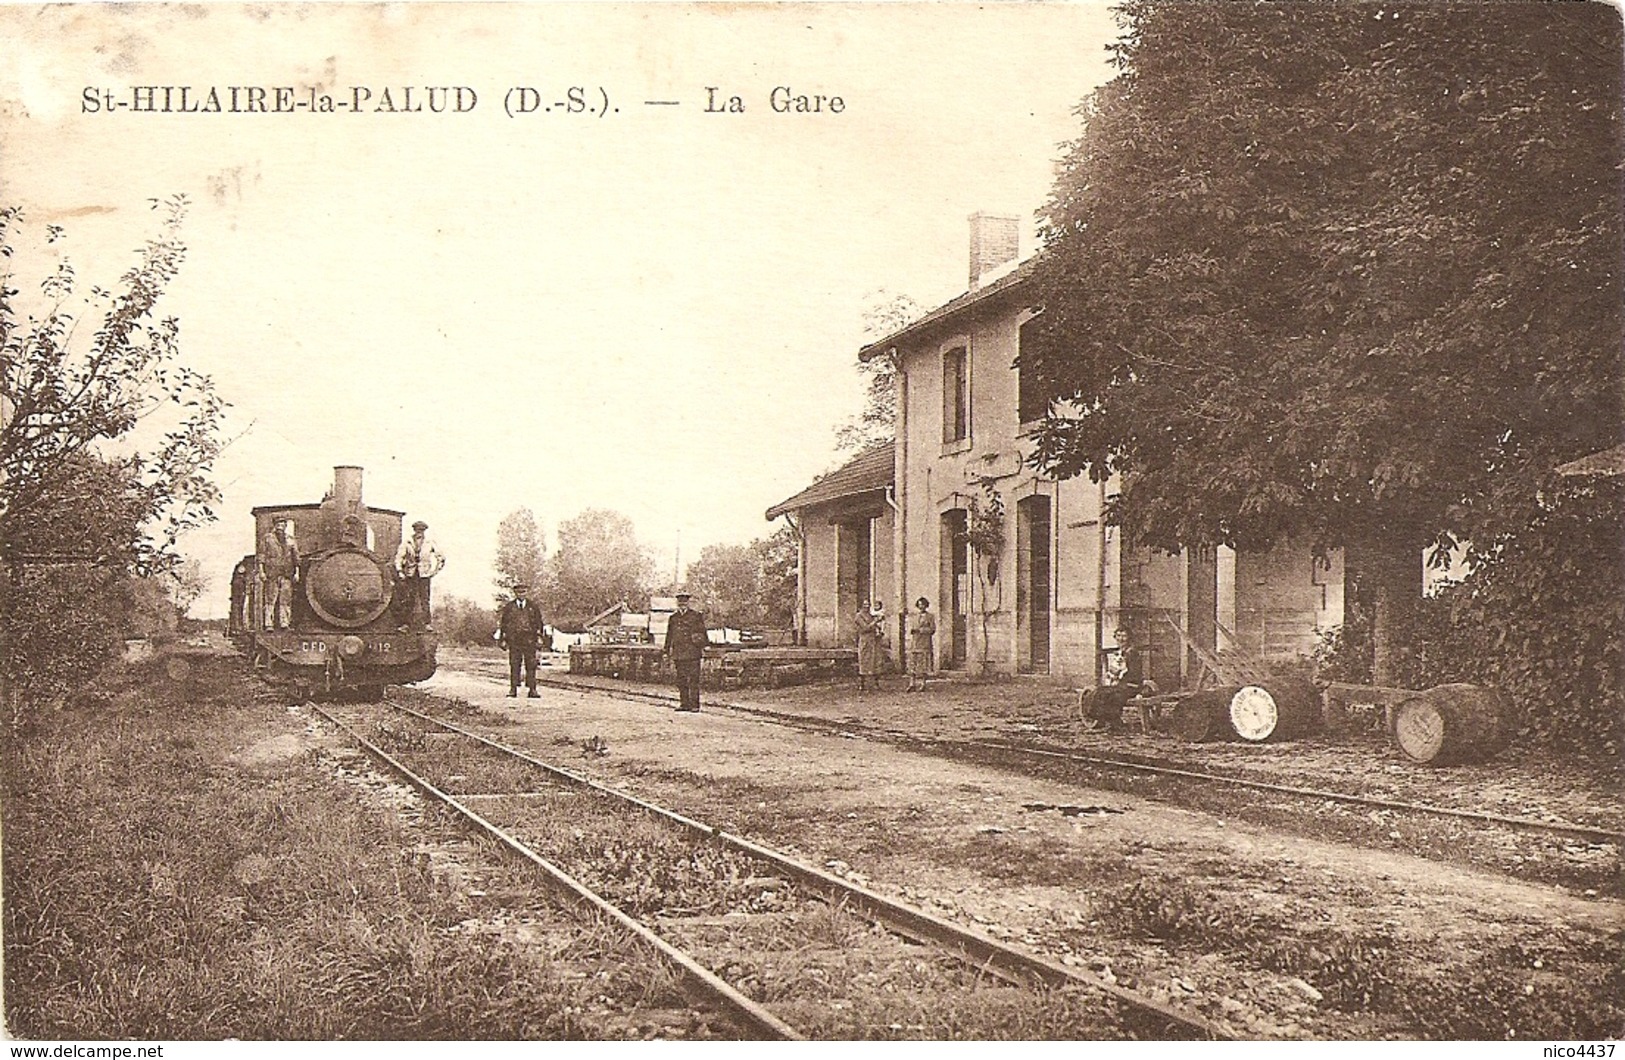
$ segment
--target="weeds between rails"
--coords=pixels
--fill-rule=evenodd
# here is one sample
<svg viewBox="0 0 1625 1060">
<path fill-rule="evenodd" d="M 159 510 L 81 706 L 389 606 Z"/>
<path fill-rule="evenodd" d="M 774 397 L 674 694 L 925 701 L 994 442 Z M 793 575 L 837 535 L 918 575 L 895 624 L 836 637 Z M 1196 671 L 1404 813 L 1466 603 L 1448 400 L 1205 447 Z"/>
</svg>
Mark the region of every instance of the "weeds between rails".
<svg viewBox="0 0 1625 1060">
<path fill-rule="evenodd" d="M 470 755 L 470 746 L 436 739 L 437 734 L 395 716 L 374 720 L 375 730 L 432 779 L 467 800 L 478 800 L 481 814 L 526 838 L 543 855 L 629 911 L 714 951 L 721 941 L 710 929 L 725 923 L 730 939 L 741 925 L 778 925 L 757 941 L 771 952 L 720 953 L 725 965 L 739 968 L 753 991 L 791 1008 L 817 1037 L 902 1036 L 996 1038 L 1011 1035 L 1118 1037 L 1134 1026 L 1158 1035 L 1218 1032 L 1202 1019 L 1175 1014 L 1126 991 L 1114 992 L 1065 969 L 1026 957 L 1028 974 L 1035 968 L 1065 984 L 1064 989 L 1010 990 L 940 951 L 904 945 L 869 926 L 875 910 L 826 912 L 823 894 L 802 894 L 797 877 L 787 881 L 759 863 L 767 851 L 731 849 L 706 829 L 676 832 L 650 814 L 658 807 L 609 803 L 610 792 L 573 791 L 540 769 L 527 781 L 514 773 L 513 759 Z M 830 917 L 848 920 L 840 937 L 870 939 L 861 950 L 829 949 L 806 930 Z M 865 997 L 935 1015 L 896 1018 L 864 1002 Z M 837 1000 L 824 1007 L 805 995 L 816 982 L 819 991 Z M 950 928 L 915 913 L 914 928 Z M 851 890 L 843 901 L 890 901 Z M 775 970 L 763 975 L 759 962 Z"/>
</svg>

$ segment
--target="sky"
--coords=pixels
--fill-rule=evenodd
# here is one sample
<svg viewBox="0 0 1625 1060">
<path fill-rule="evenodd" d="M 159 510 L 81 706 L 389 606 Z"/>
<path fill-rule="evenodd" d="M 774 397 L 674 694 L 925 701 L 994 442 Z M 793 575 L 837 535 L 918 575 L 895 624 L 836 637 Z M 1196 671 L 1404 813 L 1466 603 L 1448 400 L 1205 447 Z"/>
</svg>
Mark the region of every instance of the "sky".
<svg viewBox="0 0 1625 1060">
<path fill-rule="evenodd" d="M 1105 47 L 1117 33 L 1105 4 L 413 5 L 148 5 L 0 6 L 0 199 L 23 206 L 32 232 L 57 223 L 81 283 L 111 286 L 159 226 L 148 200 L 185 194 L 187 260 L 160 307 L 180 320 L 184 363 L 211 376 L 230 407 L 215 476 L 222 494 L 218 521 L 182 540 L 213 582 L 194 615 L 224 616 L 230 566 L 252 547 L 252 506 L 320 501 L 336 464 L 362 465 L 366 502 L 425 519 L 449 562 L 434 591 L 490 601 L 497 524 L 506 513 L 529 507 L 553 548 L 555 526 L 592 506 L 628 515 L 665 581 L 709 544 L 742 544 L 773 531 L 763 512 L 841 461 L 833 432 L 862 407 L 863 313 L 884 291 L 934 307 L 966 288 L 969 214 L 981 210 L 1020 216 L 1025 256 L 1064 141 L 1078 134 L 1075 106 L 1110 76 Z M 273 106 L 279 86 L 288 105 L 332 99 L 334 111 L 249 112 L 251 88 Z M 427 89 L 462 89 L 463 111 L 429 109 Z M 48 263 L 20 253 L 17 274 L 45 276 Z M 793 97 L 822 95 L 818 113 L 795 113 Z M 206 113 L 211 88 L 224 112 Z"/>
</svg>

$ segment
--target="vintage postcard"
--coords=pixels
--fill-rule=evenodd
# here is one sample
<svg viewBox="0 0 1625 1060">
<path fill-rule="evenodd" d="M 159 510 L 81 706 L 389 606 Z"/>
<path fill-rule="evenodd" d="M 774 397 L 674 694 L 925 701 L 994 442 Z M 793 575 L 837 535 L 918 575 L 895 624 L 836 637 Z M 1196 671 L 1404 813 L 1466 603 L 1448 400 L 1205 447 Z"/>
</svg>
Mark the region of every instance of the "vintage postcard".
<svg viewBox="0 0 1625 1060">
<path fill-rule="evenodd" d="M 0 7 L 0 701 L 4 701 L 4 1034 L 60 1056 L 239 1054 L 243 1041 L 469 1041 L 496 1053 L 528 1040 L 1518 1041 L 1519 1055 L 1609 1057 L 1625 1024 L 1619 848 L 1620 127 L 1620 13 L 1605 4 L 1127 3 L 88 3 Z"/>
</svg>

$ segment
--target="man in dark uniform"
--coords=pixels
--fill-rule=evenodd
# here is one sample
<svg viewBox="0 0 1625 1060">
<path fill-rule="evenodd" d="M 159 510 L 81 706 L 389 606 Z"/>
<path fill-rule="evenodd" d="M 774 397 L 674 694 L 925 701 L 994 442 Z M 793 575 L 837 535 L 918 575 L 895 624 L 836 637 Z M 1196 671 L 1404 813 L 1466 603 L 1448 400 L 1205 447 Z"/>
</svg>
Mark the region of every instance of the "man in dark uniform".
<svg viewBox="0 0 1625 1060">
<path fill-rule="evenodd" d="M 680 693 L 680 704 L 676 710 L 695 712 L 700 710 L 700 681 L 703 650 L 707 642 L 706 624 L 703 614 L 690 609 L 691 594 L 679 591 L 676 595 L 677 610 L 671 615 L 667 625 L 664 652 L 672 660 Z"/>
<path fill-rule="evenodd" d="M 231 609 L 228 621 L 228 633 L 234 634 L 244 632 L 253 628 L 253 611 L 250 590 L 250 585 L 253 579 L 254 557 L 245 557 L 234 566 L 230 581 Z"/>
<path fill-rule="evenodd" d="M 513 587 L 514 598 L 504 605 L 499 617 L 498 640 L 508 653 L 510 668 L 510 686 L 509 697 L 516 697 L 522 666 L 528 691 L 527 698 L 539 698 L 536 682 L 537 652 L 539 642 L 545 634 L 543 618 L 538 607 L 527 599 L 528 585 L 516 583 Z"/>
</svg>

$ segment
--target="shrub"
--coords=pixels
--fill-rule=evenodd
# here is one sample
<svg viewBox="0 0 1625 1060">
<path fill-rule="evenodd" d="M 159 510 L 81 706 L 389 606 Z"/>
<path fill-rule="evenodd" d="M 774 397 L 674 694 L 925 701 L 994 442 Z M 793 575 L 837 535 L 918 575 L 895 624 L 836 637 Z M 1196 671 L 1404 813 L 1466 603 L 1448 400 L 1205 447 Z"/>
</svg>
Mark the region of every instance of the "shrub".
<svg viewBox="0 0 1625 1060">
<path fill-rule="evenodd" d="M 130 602 L 122 574 L 81 564 L 13 567 L 8 577 L 0 578 L 0 682 L 5 686 L 6 725 L 23 726 L 99 673 L 105 664 L 117 657 Z"/>
<path fill-rule="evenodd" d="M 1622 488 L 1618 479 L 1556 485 L 1525 526 L 1490 548 L 1475 552 L 1473 571 L 1465 581 L 1423 601 L 1404 621 L 1401 634 L 1410 649 L 1397 680 L 1404 686 L 1422 688 L 1453 681 L 1466 681 L 1499 687 L 1519 710 L 1526 737 L 1571 748 L 1618 754 L 1625 722 L 1625 698 L 1621 677 L 1625 640 L 1625 574 L 1619 527 Z M 1371 679 L 1371 631 L 1369 617 L 1350 592 L 1345 623 L 1323 638 L 1315 653 L 1318 680 L 1368 683 Z"/>
<path fill-rule="evenodd" d="M 447 642 L 475 646 L 490 646 L 497 628 L 497 617 L 494 612 L 472 601 L 447 594 L 434 605 L 433 624 Z"/>
<path fill-rule="evenodd" d="M 1448 587 L 1438 595 L 1422 599 L 1410 613 L 1396 616 L 1397 636 L 1410 649 L 1398 659 L 1397 683 L 1403 687 L 1424 688 L 1453 681 L 1475 681 L 1479 669 L 1473 660 L 1479 649 L 1469 631 L 1457 617 L 1458 598 L 1465 588 L 1461 585 Z M 1367 684 L 1373 681 L 1373 649 L 1371 614 L 1349 593 L 1344 623 L 1322 634 L 1314 653 L 1316 679 L 1322 683 L 1334 681 Z"/>
</svg>

